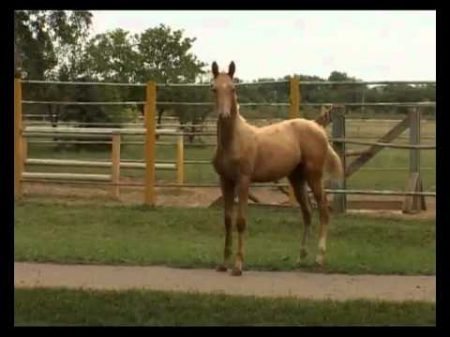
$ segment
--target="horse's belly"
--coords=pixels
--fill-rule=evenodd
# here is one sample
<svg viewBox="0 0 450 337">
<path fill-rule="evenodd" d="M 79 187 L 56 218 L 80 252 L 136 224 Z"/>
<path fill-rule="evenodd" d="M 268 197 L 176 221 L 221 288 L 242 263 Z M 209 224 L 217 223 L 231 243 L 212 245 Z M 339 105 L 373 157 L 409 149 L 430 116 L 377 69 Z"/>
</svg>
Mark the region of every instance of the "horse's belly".
<svg viewBox="0 0 450 337">
<path fill-rule="evenodd" d="M 284 149 L 280 148 L 278 149 L 272 149 L 271 151 L 263 150 L 259 154 L 253 170 L 253 181 L 258 182 L 265 182 L 282 179 L 291 173 L 300 162 L 301 158 L 300 151 L 294 148 Z"/>
</svg>

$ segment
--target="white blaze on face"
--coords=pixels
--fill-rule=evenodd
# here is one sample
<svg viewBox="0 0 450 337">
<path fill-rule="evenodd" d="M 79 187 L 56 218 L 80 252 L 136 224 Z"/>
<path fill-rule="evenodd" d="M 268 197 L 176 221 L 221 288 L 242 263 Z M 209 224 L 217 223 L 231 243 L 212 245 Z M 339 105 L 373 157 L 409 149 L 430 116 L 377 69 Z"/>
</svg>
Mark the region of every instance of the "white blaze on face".
<svg viewBox="0 0 450 337">
<path fill-rule="evenodd" d="M 231 115 L 231 99 L 229 91 L 229 89 L 226 83 L 221 83 L 217 88 L 217 94 L 218 112 L 219 116 L 227 118 Z"/>
</svg>

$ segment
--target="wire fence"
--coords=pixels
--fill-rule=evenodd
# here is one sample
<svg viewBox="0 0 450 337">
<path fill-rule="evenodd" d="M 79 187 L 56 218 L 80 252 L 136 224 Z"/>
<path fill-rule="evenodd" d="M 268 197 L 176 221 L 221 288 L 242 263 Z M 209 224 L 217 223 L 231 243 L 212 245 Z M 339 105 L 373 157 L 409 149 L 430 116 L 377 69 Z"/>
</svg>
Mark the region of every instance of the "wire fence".
<svg viewBox="0 0 450 337">
<path fill-rule="evenodd" d="M 45 145 L 55 143 L 55 141 L 45 140 L 38 140 L 34 137 L 58 137 L 58 143 L 87 145 L 88 144 L 112 144 L 112 141 L 104 140 L 94 140 L 70 139 L 70 137 L 88 136 L 90 137 L 113 133 L 124 135 L 145 135 L 144 123 L 122 123 L 120 128 L 114 129 L 110 127 L 118 124 L 113 122 L 107 123 L 83 122 L 83 126 L 92 126 L 81 128 L 73 121 L 73 125 L 77 128 L 70 128 L 70 122 L 59 122 L 60 127 L 43 128 L 41 122 L 34 122 L 29 119 L 36 118 L 49 118 L 49 116 L 37 114 L 24 114 L 25 120 L 24 136 L 29 137 L 29 144 Z M 422 108 L 436 107 L 435 102 L 307 102 L 301 102 L 301 106 L 312 107 L 332 106 L 339 107 L 362 107 Z M 99 106 L 144 106 L 148 101 L 135 100 L 119 102 L 113 101 L 86 101 L 22 100 L 21 104 L 30 105 Z M 215 130 L 205 131 L 204 128 L 208 126 L 208 120 L 204 123 L 184 124 L 176 123 L 168 123 L 163 126 L 176 128 L 171 130 L 157 128 L 156 134 L 168 136 L 216 136 Z M 363 137 L 343 138 L 330 137 L 330 142 L 398 149 L 421 150 L 436 150 L 436 144 L 398 144 L 376 141 L 363 141 Z M 300 86 L 326 85 L 352 85 L 356 86 L 405 84 L 412 85 L 435 85 L 435 81 L 302 81 Z M 327 192 L 333 194 L 419 196 L 436 197 L 436 192 L 420 192 L 381 190 L 328 189 Z M 84 82 L 46 81 L 26 80 L 21 83 L 30 84 L 38 84 L 112 86 L 147 87 L 145 83 Z M 163 101 L 155 101 L 156 106 L 213 106 L 213 102 Z M 243 107 L 261 106 L 282 107 L 290 107 L 291 102 L 243 102 L 238 104 Z M 182 185 L 169 183 L 161 184 L 156 182 L 155 187 L 212 187 L 217 188 L 219 184 L 197 184 L 186 183 Z M 157 83 L 158 87 L 208 87 L 210 83 Z M 128 186 L 143 187 L 143 183 L 127 182 L 87 182 L 87 183 L 120 186 Z M 237 86 L 286 84 L 289 80 L 284 81 L 273 81 L 236 83 Z M 194 165 L 211 165 L 211 161 L 201 160 L 192 160 L 186 159 L 183 164 Z M 389 168 L 365 168 L 365 170 L 382 171 L 398 171 L 407 170 L 409 168 L 391 167 Z M 33 182 L 49 182 L 49 180 L 38 177 L 23 177 L 24 181 Z M 215 146 L 215 143 L 193 143 L 185 146 L 196 147 Z M 255 187 L 286 187 L 289 185 L 277 184 L 256 184 Z M 129 141 L 122 141 L 122 145 L 145 145 L 144 141 Z M 51 183 L 74 183 L 67 179 L 51 179 Z M 174 142 L 156 142 L 156 145 L 174 145 Z M 172 164 L 177 162 L 173 161 L 162 160 L 158 163 Z M 267 117 L 257 117 L 254 119 L 269 121 Z M 196 128 L 197 127 L 204 129 L 187 131 L 186 128 Z M 215 129 L 214 120 L 210 121 L 210 127 Z M 422 167 L 423 170 L 433 170 L 433 167 Z M 83 181 L 76 181 L 75 184 L 85 184 Z M 423 137 L 423 139 L 434 139 L 434 137 Z M 69 139 L 60 139 L 65 136 Z M 179 118 L 173 117 L 174 121 Z"/>
</svg>

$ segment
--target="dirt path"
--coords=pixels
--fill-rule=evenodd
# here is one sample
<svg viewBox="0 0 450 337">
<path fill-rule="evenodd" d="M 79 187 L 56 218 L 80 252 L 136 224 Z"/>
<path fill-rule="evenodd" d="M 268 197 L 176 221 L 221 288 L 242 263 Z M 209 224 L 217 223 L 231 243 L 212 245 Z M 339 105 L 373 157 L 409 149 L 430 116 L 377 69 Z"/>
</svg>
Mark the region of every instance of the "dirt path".
<svg viewBox="0 0 450 337">
<path fill-rule="evenodd" d="M 436 281 L 435 276 L 360 275 L 325 274 L 298 272 L 270 272 L 246 271 L 242 277 L 233 277 L 225 273 L 220 273 L 207 269 L 177 269 L 158 266 L 145 267 L 125 266 L 66 265 L 28 263 L 15 263 L 15 287 L 59 287 L 97 289 L 113 289 L 120 290 L 136 288 L 144 289 L 212 293 L 220 293 L 234 295 L 251 295 L 265 297 L 294 297 L 320 300 L 325 299 L 339 300 L 360 299 L 374 299 L 394 301 L 414 300 L 436 302 Z"/>
</svg>

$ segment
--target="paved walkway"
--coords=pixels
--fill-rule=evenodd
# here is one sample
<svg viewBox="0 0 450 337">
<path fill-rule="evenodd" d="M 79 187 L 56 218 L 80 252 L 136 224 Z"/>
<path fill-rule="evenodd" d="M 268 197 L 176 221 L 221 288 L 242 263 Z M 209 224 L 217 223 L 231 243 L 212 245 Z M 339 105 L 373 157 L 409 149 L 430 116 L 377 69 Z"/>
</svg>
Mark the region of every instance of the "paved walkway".
<svg viewBox="0 0 450 337">
<path fill-rule="evenodd" d="M 208 269 L 180 269 L 157 266 L 111 266 L 89 265 L 66 265 L 31 263 L 15 263 L 15 287 L 60 287 L 94 289 L 113 289 L 117 290 L 132 289 L 143 289 L 190 292 L 217 293 L 236 295 L 250 295 L 266 297 L 294 297 L 320 300 L 327 299 L 338 300 L 361 299 L 374 299 L 394 301 L 414 300 L 436 302 L 436 276 L 361 275 L 328 274 L 310 273 L 297 271 L 287 272 L 244 271 L 243 277 L 233 277 L 226 273 L 221 273 Z"/>
</svg>

